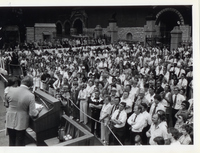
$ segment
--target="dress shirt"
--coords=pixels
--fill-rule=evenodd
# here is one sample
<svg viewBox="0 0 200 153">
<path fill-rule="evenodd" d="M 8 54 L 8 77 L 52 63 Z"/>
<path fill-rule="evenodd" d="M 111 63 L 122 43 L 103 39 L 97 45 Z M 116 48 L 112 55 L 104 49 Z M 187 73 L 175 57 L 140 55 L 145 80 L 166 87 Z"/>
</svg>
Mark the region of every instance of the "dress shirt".
<svg viewBox="0 0 200 153">
<path fill-rule="evenodd" d="M 119 128 L 121 128 L 125 126 L 127 118 L 127 114 L 125 110 L 122 110 L 119 115 L 118 121 L 122 122 L 122 124 L 115 124 L 114 127 Z M 115 110 L 115 111 L 112 116 L 111 118 L 112 120 L 116 119 L 117 116 L 119 112 L 119 109 Z"/>
<path fill-rule="evenodd" d="M 160 101 L 157 105 L 157 107 L 155 111 L 156 112 L 159 110 L 167 111 L 166 110 L 165 108 L 161 102 Z M 149 113 L 152 117 L 152 115 L 153 111 L 155 107 L 155 101 L 151 106 Z"/>
<path fill-rule="evenodd" d="M 121 97 L 121 102 L 125 102 L 126 104 L 126 106 L 131 106 L 127 109 L 125 109 L 125 110 L 127 114 L 132 112 L 133 101 L 129 98 L 124 99 L 122 98 Z"/>
<path fill-rule="evenodd" d="M 186 100 L 184 99 L 186 98 L 182 95 L 180 94 L 177 94 L 176 101 L 176 103 L 174 107 L 173 108 L 177 110 L 181 109 L 181 105 L 182 101 Z M 175 93 L 172 98 L 173 102 L 174 105 L 175 95 Z"/>
<path fill-rule="evenodd" d="M 105 119 L 104 117 L 105 117 L 105 116 L 110 114 L 112 109 L 112 105 L 109 103 L 107 104 L 103 104 L 100 114 L 100 119 L 104 118 L 104 121 L 105 120 L 107 120 L 108 122 L 109 117 L 108 115 Z"/>
<path fill-rule="evenodd" d="M 181 144 L 184 145 L 189 145 L 191 141 L 191 138 L 189 134 L 185 135 L 187 136 L 183 135 L 178 139 Z"/>
<path fill-rule="evenodd" d="M 164 140 L 168 139 L 167 124 L 167 123 L 163 121 L 164 122 L 162 122 L 157 126 L 156 127 L 154 123 L 151 124 L 150 131 L 150 136 L 151 134 L 150 138 L 149 143 L 151 145 L 156 145 L 156 144 L 153 140 L 154 138 L 160 136 L 164 138 Z"/>
<path fill-rule="evenodd" d="M 146 125 L 151 125 L 152 123 L 151 115 L 146 111 L 145 110 L 142 114 L 144 118 L 144 127 L 148 126 Z"/>
<path fill-rule="evenodd" d="M 131 128 L 132 132 L 142 132 L 145 122 L 145 119 L 143 114 L 141 113 L 138 114 L 138 115 L 134 113 L 128 118 L 128 120 L 127 121 L 130 126 L 131 124 Z"/>
<path fill-rule="evenodd" d="M 187 79 L 184 78 L 182 79 L 183 78 L 179 79 L 178 86 L 183 87 L 185 90 L 186 88 L 188 84 L 188 83 Z"/>
<path fill-rule="evenodd" d="M 88 98 L 88 93 L 86 89 L 82 89 L 84 90 L 80 90 L 78 95 L 78 99 L 82 100 L 86 100 L 87 96 Z"/>
</svg>

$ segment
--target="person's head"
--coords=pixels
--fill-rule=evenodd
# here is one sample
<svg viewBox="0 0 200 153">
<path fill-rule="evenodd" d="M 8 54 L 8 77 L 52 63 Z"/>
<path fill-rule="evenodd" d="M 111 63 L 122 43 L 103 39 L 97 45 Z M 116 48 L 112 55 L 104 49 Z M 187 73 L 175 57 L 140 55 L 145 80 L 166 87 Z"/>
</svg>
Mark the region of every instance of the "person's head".
<svg viewBox="0 0 200 153">
<path fill-rule="evenodd" d="M 152 140 L 158 145 L 164 145 L 165 143 L 165 141 L 163 137 L 159 136 L 157 137 L 156 137 Z"/>
<path fill-rule="evenodd" d="M 22 79 L 21 84 L 26 86 L 30 88 L 31 87 L 33 86 L 33 78 L 30 76 L 26 76 Z"/>
<path fill-rule="evenodd" d="M 188 101 L 184 100 L 181 104 L 182 109 L 184 109 L 188 110 L 188 109 L 190 105 L 190 103 Z"/>
<path fill-rule="evenodd" d="M 93 86 L 93 80 L 90 79 L 88 82 L 88 84 L 90 87 Z"/>
<path fill-rule="evenodd" d="M 168 133 L 171 140 L 172 139 L 178 140 L 179 136 L 180 135 L 178 130 L 177 129 L 173 127 L 169 127 L 168 129 Z"/>
<path fill-rule="evenodd" d="M 142 102 L 140 105 L 141 105 L 142 111 L 142 112 L 146 111 L 148 107 L 147 104 Z"/>
<path fill-rule="evenodd" d="M 140 114 L 142 111 L 142 107 L 139 105 L 140 106 L 136 105 L 134 108 L 134 113 L 136 114 Z"/>
<path fill-rule="evenodd" d="M 117 89 L 114 87 L 112 87 L 111 90 L 111 95 L 116 95 Z"/>
<path fill-rule="evenodd" d="M 136 135 L 135 138 L 135 143 L 141 143 L 142 139 L 141 141 L 141 136 L 140 135 Z"/>
<path fill-rule="evenodd" d="M 137 85 L 137 81 L 135 80 L 133 80 L 132 85 L 134 87 L 138 86 Z"/>
<path fill-rule="evenodd" d="M 124 91 L 123 94 L 123 99 L 127 99 L 129 96 L 129 92 L 128 91 Z"/>
<path fill-rule="evenodd" d="M 169 84 L 166 84 L 164 88 L 164 90 L 166 93 L 171 91 Z"/>
<path fill-rule="evenodd" d="M 190 125 L 186 124 L 185 124 L 181 126 L 181 133 L 184 135 L 186 135 L 190 133 L 191 132 L 191 128 Z"/>
<path fill-rule="evenodd" d="M 126 103 L 125 102 L 121 102 L 119 105 L 119 110 L 121 111 L 125 109 L 126 105 Z"/>
<path fill-rule="evenodd" d="M 141 98 L 143 98 L 145 96 L 145 92 L 144 89 L 140 89 L 138 97 L 139 96 Z"/>
<path fill-rule="evenodd" d="M 130 92 L 131 90 L 131 86 L 132 85 L 128 84 L 125 86 L 125 90 Z"/>
<path fill-rule="evenodd" d="M 104 103 L 107 104 L 111 101 L 111 97 L 109 95 L 105 95 L 104 99 Z"/>
<path fill-rule="evenodd" d="M 178 87 L 174 87 L 174 93 L 176 96 L 179 92 L 179 88 Z"/>
<path fill-rule="evenodd" d="M 6 80 L 8 81 L 7 84 L 8 87 L 13 86 L 15 87 L 18 86 L 18 81 L 17 77 L 11 76 Z"/>
<path fill-rule="evenodd" d="M 152 96 L 153 95 L 155 90 L 153 86 L 150 86 L 149 88 L 149 92 Z"/>
<path fill-rule="evenodd" d="M 185 89 L 183 88 L 181 88 L 179 93 L 182 95 L 186 94 L 185 93 Z"/>
<path fill-rule="evenodd" d="M 99 98 L 99 94 L 100 95 L 99 91 L 95 91 L 95 98 Z"/>
<path fill-rule="evenodd" d="M 181 113 L 177 115 L 177 122 L 180 123 L 185 123 L 187 119 L 186 115 L 182 113 Z"/>
<path fill-rule="evenodd" d="M 115 97 L 114 100 L 114 104 L 117 105 L 118 105 L 120 101 L 120 97 Z"/>
<path fill-rule="evenodd" d="M 154 101 L 157 105 L 162 99 L 161 96 L 158 94 L 157 93 L 154 97 Z"/>
</svg>

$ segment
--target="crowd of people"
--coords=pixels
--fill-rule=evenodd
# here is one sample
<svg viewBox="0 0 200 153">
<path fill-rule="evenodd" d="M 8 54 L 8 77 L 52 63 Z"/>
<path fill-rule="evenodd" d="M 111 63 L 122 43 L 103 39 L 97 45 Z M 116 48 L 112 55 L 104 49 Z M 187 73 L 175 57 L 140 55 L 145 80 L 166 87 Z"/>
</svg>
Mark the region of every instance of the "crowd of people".
<svg viewBox="0 0 200 153">
<path fill-rule="evenodd" d="M 61 47 L 62 48 L 36 49 L 32 50 L 28 48 L 17 51 L 6 50 L 2 52 L 2 56 L 6 64 L 15 60 L 14 64 L 18 64 L 22 66 L 24 76 L 32 76 L 34 83 L 32 91 L 40 89 L 59 99 L 62 104 L 63 113 L 82 124 L 89 125 L 92 133 L 102 141 L 106 145 L 149 145 L 180 144 L 185 145 L 193 144 L 193 51 L 192 46 L 181 46 L 176 49 L 170 50 L 165 47 L 145 47 L 139 43 L 128 43 L 120 41 L 114 44 L 93 46 L 81 45 L 67 48 Z"/>
</svg>

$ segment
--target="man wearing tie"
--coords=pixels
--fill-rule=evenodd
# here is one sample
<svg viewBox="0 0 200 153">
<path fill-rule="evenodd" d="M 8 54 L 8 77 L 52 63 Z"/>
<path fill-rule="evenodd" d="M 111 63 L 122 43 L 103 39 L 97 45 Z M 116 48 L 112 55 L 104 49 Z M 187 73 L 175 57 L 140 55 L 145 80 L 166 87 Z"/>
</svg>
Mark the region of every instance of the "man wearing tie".
<svg viewBox="0 0 200 153">
<path fill-rule="evenodd" d="M 110 121 L 114 124 L 113 130 L 113 134 L 114 132 L 115 136 L 118 138 L 116 139 L 114 136 L 112 138 L 114 146 L 115 145 L 119 145 L 119 142 L 117 140 L 118 139 L 122 144 L 124 143 L 124 139 L 125 125 L 127 118 L 127 114 L 125 110 L 126 104 L 127 103 L 121 102 L 119 105 L 119 109 L 118 109 L 113 113 Z"/>
<path fill-rule="evenodd" d="M 137 104 L 134 108 L 134 113 L 129 117 L 127 121 L 130 126 L 131 124 L 131 131 L 130 136 L 131 140 L 130 138 L 131 145 L 135 145 L 135 137 L 136 135 L 140 135 L 140 137 L 142 136 L 142 132 L 144 125 L 145 121 L 144 123 L 145 120 L 144 115 L 142 113 L 142 107 L 139 105 L 138 107 Z"/>
<path fill-rule="evenodd" d="M 165 113 L 165 108 L 163 104 L 161 103 L 161 99 L 162 100 L 160 95 L 158 94 L 157 93 L 154 97 L 154 103 L 151 105 L 149 113 L 152 117 L 158 110 L 163 110 Z"/>
<path fill-rule="evenodd" d="M 172 116 L 173 126 L 175 125 L 177 118 L 176 120 L 175 114 L 179 111 L 177 110 L 181 109 L 181 104 L 183 100 L 184 102 L 185 98 L 185 97 L 179 93 L 179 89 L 180 88 L 176 87 L 174 89 L 174 95 L 172 97 L 173 102 L 172 107 Z"/>
</svg>

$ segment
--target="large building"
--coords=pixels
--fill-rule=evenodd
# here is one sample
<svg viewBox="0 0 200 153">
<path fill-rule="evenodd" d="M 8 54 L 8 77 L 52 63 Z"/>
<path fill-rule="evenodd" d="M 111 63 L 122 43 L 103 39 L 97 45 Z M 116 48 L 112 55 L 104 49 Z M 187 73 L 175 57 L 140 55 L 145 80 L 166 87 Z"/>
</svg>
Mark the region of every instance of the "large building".
<svg viewBox="0 0 200 153">
<path fill-rule="evenodd" d="M 109 39 L 113 42 L 120 40 L 124 40 L 136 42 L 138 41 L 148 45 L 162 44 L 169 45 L 171 37 L 171 32 L 175 26 L 178 26 L 181 32 L 181 39 L 182 43 L 190 43 L 192 39 L 192 6 L 125 6 L 121 7 L 117 6 L 101 7 L 96 7 L 37 7 L 5 8 L 0 8 L 0 19 L 1 17 L 0 25 L 3 31 L 3 40 L 1 41 L 8 43 L 16 41 L 18 42 L 31 41 L 58 39 L 76 35 L 80 36 L 95 37 L 101 37 Z M 38 26 L 42 26 L 43 30 L 39 29 L 40 32 L 38 34 Z M 51 24 L 50 31 L 48 29 Z"/>
</svg>

